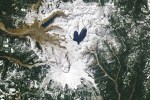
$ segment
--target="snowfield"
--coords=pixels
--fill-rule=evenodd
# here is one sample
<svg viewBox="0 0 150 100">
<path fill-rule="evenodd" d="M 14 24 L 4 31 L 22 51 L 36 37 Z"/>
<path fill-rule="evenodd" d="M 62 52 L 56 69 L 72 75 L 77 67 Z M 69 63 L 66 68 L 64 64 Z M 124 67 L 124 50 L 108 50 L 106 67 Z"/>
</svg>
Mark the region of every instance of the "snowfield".
<svg viewBox="0 0 150 100">
<path fill-rule="evenodd" d="M 63 49 L 58 47 L 54 45 L 48 44 L 42 45 L 43 50 L 41 53 L 36 47 L 35 49 L 35 44 L 33 40 L 31 41 L 32 43 L 32 49 L 39 55 L 39 59 L 49 65 L 50 67 L 47 74 L 41 85 L 41 88 L 46 86 L 49 82 L 51 80 L 57 81 L 59 83 L 64 87 L 66 83 L 71 89 L 77 88 L 77 86 L 81 84 L 81 80 L 82 78 L 86 80 L 84 84 L 88 84 L 92 85 L 96 88 L 96 85 L 93 78 L 89 77 L 88 74 L 93 74 L 89 70 L 87 74 L 88 67 L 91 63 L 92 59 L 86 56 L 83 56 L 83 53 L 87 51 L 87 48 L 94 49 L 96 44 L 107 37 L 108 32 L 105 28 L 105 26 L 109 24 L 108 19 L 108 15 L 112 12 L 113 8 L 113 6 L 111 2 L 105 4 L 107 5 L 103 7 L 96 3 L 85 3 L 81 0 L 77 0 L 72 2 L 74 3 L 68 2 L 66 3 L 62 2 L 60 3 L 58 8 L 56 8 L 56 5 L 57 1 L 55 0 L 52 3 L 51 0 L 45 0 L 42 5 L 39 9 L 39 14 L 36 14 L 35 11 L 31 11 L 27 13 L 26 18 L 26 23 L 33 23 L 35 16 L 40 21 L 45 18 L 49 16 L 50 12 L 57 9 L 61 9 L 68 16 L 66 17 L 57 17 L 52 24 L 60 26 L 63 30 L 59 30 L 49 31 L 49 34 L 56 33 L 57 33 L 63 38 L 67 41 L 60 44 L 66 47 L 66 49 Z M 87 29 L 87 35 L 83 41 L 78 46 L 77 42 L 73 41 L 73 35 L 74 31 L 76 31 L 80 32 L 85 26 Z"/>
</svg>

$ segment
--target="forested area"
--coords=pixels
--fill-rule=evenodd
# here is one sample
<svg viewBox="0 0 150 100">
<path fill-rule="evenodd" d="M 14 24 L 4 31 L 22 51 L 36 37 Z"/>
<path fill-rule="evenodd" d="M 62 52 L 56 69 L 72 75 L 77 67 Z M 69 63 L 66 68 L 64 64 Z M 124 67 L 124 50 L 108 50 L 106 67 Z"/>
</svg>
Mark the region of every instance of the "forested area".
<svg viewBox="0 0 150 100">
<path fill-rule="evenodd" d="M 114 42 L 109 39 L 103 40 L 102 47 L 96 46 L 95 50 L 88 49 L 88 52 L 84 54 L 87 55 L 93 56 L 95 61 L 91 65 L 87 67 L 95 71 L 94 76 L 95 83 L 96 83 L 102 97 L 106 100 L 149 100 L 150 96 L 150 33 L 150 0 L 113 0 L 112 3 L 114 2 L 115 10 L 109 17 L 109 22 L 110 24 L 105 27 L 109 31 L 109 35 L 113 38 Z M 17 98 L 24 100 L 29 96 L 37 97 L 38 96 L 48 98 L 44 100 L 52 100 L 53 96 L 49 95 L 42 89 L 33 87 L 28 87 L 29 83 L 34 82 L 40 83 L 46 74 L 47 73 L 46 68 L 51 67 L 45 64 L 36 66 L 38 65 L 35 64 L 43 62 L 38 60 L 38 55 L 31 49 L 31 44 L 29 40 L 25 38 L 19 38 L 15 36 L 12 36 L 6 33 L 2 30 L 3 26 L 0 24 L 0 85 L 0 95 L 9 94 L 10 88 L 14 88 L 18 92 L 14 93 Z M 17 18 L 24 19 L 27 12 L 23 9 L 30 10 L 31 6 L 41 0 L 0 0 L 0 21 L 4 24 L 6 28 L 15 28 L 24 24 L 21 20 L 17 22 L 16 21 Z M 66 85 L 66 90 L 63 90 L 61 86 L 57 89 L 67 94 L 64 100 L 75 100 L 70 96 L 75 96 L 75 94 L 82 97 L 82 100 L 87 100 L 78 93 L 84 93 L 84 96 L 91 95 L 87 93 L 87 88 L 84 87 L 75 91 L 70 89 Z M 105 3 L 109 2 L 109 0 L 83 0 L 85 3 L 96 2 L 101 6 L 105 6 Z M 49 90 L 54 90 L 55 86 L 51 85 L 51 83 L 56 83 L 51 81 L 49 84 Z M 73 2 L 73 0 L 60 0 L 60 2 Z M 82 90 L 84 88 L 85 88 L 85 94 Z M 61 100 L 58 95 L 57 100 Z M 31 68 L 26 66 L 34 66 Z M 74 93 L 70 93 L 71 90 Z M 14 72 L 16 74 L 11 74 Z M 9 100 L 14 100 L 13 98 Z"/>
</svg>

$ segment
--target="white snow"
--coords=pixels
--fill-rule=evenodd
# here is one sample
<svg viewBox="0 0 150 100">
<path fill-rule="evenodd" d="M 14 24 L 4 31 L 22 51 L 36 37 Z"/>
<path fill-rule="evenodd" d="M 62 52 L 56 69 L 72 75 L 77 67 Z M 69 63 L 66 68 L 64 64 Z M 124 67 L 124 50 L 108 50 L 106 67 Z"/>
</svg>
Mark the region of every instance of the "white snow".
<svg viewBox="0 0 150 100">
<path fill-rule="evenodd" d="M 93 48 L 94 50 L 94 46 L 97 42 L 102 40 L 107 32 L 105 28 L 104 28 L 108 23 L 107 15 L 113 10 L 113 6 L 109 3 L 105 5 L 110 5 L 108 6 L 101 7 L 96 3 L 85 3 L 81 0 L 77 0 L 72 3 L 69 2 L 65 3 L 61 2 L 58 9 L 62 9 L 65 13 L 65 14 L 69 16 L 65 17 L 59 17 L 55 19 L 53 24 L 58 25 L 63 28 L 63 31 L 57 30 L 59 31 L 55 31 L 60 34 L 65 36 L 67 42 L 62 44 L 66 46 L 66 49 L 62 49 L 54 46 L 49 45 L 51 44 L 46 44 L 46 46 L 43 46 L 43 51 L 41 54 L 34 46 L 34 41 L 32 41 L 32 49 L 34 49 L 37 53 L 39 55 L 40 59 L 41 60 L 45 62 L 51 66 L 48 73 L 47 74 L 41 85 L 41 87 L 45 87 L 45 86 L 52 78 L 55 82 L 56 81 L 61 83 L 63 87 L 67 84 L 68 84 L 70 88 L 77 88 L 77 85 L 81 84 L 81 78 L 85 78 L 86 80 L 90 81 L 96 86 L 93 79 L 90 77 L 88 75 L 85 71 L 86 68 L 87 70 L 87 65 L 88 59 L 85 57 L 83 57 L 82 53 L 85 52 L 87 47 L 89 48 Z M 27 13 L 26 20 L 27 23 L 33 23 L 35 17 L 36 17 L 40 20 L 45 18 L 49 16 L 50 12 L 55 9 L 57 8 L 53 7 L 53 3 L 48 0 L 45 0 L 42 7 L 41 6 L 39 10 L 40 14 L 37 14 L 33 11 Z M 80 32 L 85 26 L 87 29 L 87 35 L 85 39 L 79 45 L 74 41 L 73 40 L 73 35 L 74 31 L 76 31 Z M 48 4 L 52 5 L 50 8 L 46 7 Z M 44 15 L 40 12 L 44 9 Z M 95 34 L 99 34 L 99 36 L 97 35 Z"/>
<path fill-rule="evenodd" d="M 9 88 L 9 94 L 14 94 L 16 90 L 15 88 Z"/>
</svg>

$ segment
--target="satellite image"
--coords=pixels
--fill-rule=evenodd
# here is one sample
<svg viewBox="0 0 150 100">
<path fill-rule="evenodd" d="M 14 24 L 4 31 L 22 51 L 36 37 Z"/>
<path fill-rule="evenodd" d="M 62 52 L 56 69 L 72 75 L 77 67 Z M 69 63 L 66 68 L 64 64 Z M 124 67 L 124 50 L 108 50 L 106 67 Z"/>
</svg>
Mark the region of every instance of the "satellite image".
<svg viewBox="0 0 150 100">
<path fill-rule="evenodd" d="M 0 0 L 0 100 L 150 100 L 150 24 L 150 0 Z"/>
</svg>

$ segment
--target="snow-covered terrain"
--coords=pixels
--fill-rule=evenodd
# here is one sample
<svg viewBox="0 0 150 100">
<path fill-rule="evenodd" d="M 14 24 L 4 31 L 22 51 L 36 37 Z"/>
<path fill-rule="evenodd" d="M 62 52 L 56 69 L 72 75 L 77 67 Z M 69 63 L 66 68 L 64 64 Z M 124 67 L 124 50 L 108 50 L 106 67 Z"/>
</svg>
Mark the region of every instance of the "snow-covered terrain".
<svg viewBox="0 0 150 100">
<path fill-rule="evenodd" d="M 39 14 L 36 14 L 35 11 L 28 12 L 26 16 L 26 23 L 31 23 L 34 21 L 35 17 L 40 21 L 50 15 L 50 12 L 56 9 L 60 9 L 68 16 L 64 17 L 57 17 L 52 24 L 60 26 L 63 30 L 57 30 L 48 32 L 50 33 L 50 34 L 54 32 L 65 38 L 66 42 L 63 42 L 60 44 L 66 47 L 66 49 L 63 49 L 56 46 L 50 44 L 46 44 L 42 46 L 43 50 L 41 53 L 36 47 L 35 49 L 35 45 L 34 41 L 30 41 L 32 42 L 32 48 L 39 56 L 41 61 L 46 62 L 50 67 L 47 74 L 41 85 L 41 88 L 46 86 L 49 82 L 51 80 L 57 81 L 59 83 L 64 87 L 66 83 L 71 88 L 76 88 L 78 87 L 76 86 L 81 84 L 81 80 L 82 78 L 86 80 L 87 81 L 86 85 L 89 81 L 95 88 L 96 86 L 95 82 L 94 84 L 94 79 L 88 76 L 89 73 L 86 73 L 87 67 L 91 62 L 86 56 L 83 56 L 83 53 L 87 51 L 85 50 L 88 48 L 94 49 L 95 46 L 98 41 L 100 42 L 103 38 L 106 38 L 107 31 L 105 28 L 106 25 L 108 25 L 108 16 L 111 12 L 113 10 L 113 6 L 111 2 L 107 3 L 103 7 L 98 5 L 98 3 L 85 3 L 81 0 L 77 0 L 72 2 L 74 3 L 68 2 L 66 3 L 62 2 L 60 3 L 58 8 L 56 8 L 56 5 L 57 1 L 55 0 L 53 2 L 50 0 L 45 0 L 42 5 L 39 9 Z M 73 35 L 74 31 L 76 31 L 80 32 L 85 26 L 87 29 L 87 35 L 83 41 L 78 45 L 77 42 L 73 41 Z"/>
</svg>

